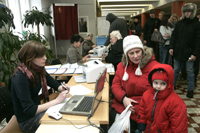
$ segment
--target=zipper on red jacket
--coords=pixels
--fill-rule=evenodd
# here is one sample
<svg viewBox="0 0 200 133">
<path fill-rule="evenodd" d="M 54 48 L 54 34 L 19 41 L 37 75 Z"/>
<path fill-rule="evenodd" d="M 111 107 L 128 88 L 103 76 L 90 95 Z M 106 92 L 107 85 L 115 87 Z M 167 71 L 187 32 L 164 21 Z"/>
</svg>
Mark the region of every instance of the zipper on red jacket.
<svg viewBox="0 0 200 133">
<path fill-rule="evenodd" d="M 157 103 L 157 99 L 156 99 L 153 109 L 152 113 L 151 124 L 149 129 L 148 132 L 149 133 L 152 125 L 153 124 L 154 114 L 155 108 Z"/>
</svg>

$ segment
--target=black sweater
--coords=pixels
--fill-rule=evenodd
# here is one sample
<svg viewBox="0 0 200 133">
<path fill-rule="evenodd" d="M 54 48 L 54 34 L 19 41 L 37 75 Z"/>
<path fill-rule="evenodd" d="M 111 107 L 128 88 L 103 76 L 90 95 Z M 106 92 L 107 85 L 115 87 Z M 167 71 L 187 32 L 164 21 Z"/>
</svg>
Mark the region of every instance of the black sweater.
<svg viewBox="0 0 200 133">
<path fill-rule="evenodd" d="M 118 41 L 113 45 L 110 46 L 112 47 L 110 47 L 108 55 L 105 59 L 106 62 L 109 63 L 113 63 L 113 64 L 121 62 L 122 57 L 123 53 L 123 41 L 121 38 L 120 40 L 116 40 Z"/>
<path fill-rule="evenodd" d="M 41 81 L 37 82 L 35 86 L 36 87 L 31 86 L 31 85 L 28 79 L 25 74 L 21 73 L 23 72 L 19 70 L 16 76 L 15 74 L 12 78 L 11 90 L 13 103 L 14 109 L 15 114 L 19 123 L 23 122 L 35 116 L 38 106 L 39 104 L 40 106 L 40 100 L 38 94 L 41 88 Z M 57 82 L 47 73 L 46 75 L 47 85 L 57 90 L 59 86 L 59 83 Z"/>
</svg>

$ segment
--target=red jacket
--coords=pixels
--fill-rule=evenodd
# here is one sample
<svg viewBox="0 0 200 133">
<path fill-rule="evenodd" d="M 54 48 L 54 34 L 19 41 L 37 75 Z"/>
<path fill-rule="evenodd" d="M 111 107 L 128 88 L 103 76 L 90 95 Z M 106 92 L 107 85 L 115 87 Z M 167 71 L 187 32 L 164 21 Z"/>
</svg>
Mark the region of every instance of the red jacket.
<svg viewBox="0 0 200 133">
<path fill-rule="evenodd" d="M 123 97 L 126 95 L 127 97 L 137 101 L 140 102 L 141 99 L 143 94 L 146 90 L 150 89 L 151 87 L 148 81 L 148 74 L 153 66 L 158 63 L 155 59 L 154 54 L 153 56 L 152 50 L 151 48 L 145 47 L 144 50 L 144 55 L 145 55 L 141 61 L 141 65 L 140 65 L 142 72 L 142 76 L 139 76 L 135 75 L 135 71 L 138 65 L 132 65 L 132 63 L 129 59 L 129 64 L 128 64 L 126 72 L 128 73 L 129 77 L 127 81 L 123 81 L 122 78 L 124 74 L 125 66 L 126 62 L 126 58 L 123 56 L 122 60 L 123 61 L 118 64 L 116 74 L 115 72 L 115 77 L 114 77 L 111 89 L 115 97 L 112 101 L 112 105 L 111 107 L 115 109 L 118 113 L 121 113 L 125 108 L 122 101 Z M 137 105 L 132 105 L 136 108 L 135 109 L 136 112 L 131 114 L 131 120 L 132 118 L 135 122 L 136 120 L 139 108 L 139 104 L 135 104 Z"/>
<path fill-rule="evenodd" d="M 187 128 L 188 124 L 187 115 L 187 110 L 186 106 L 184 102 L 174 91 L 174 72 L 172 67 L 168 65 L 164 64 L 160 64 L 155 66 L 149 74 L 149 81 L 152 85 L 152 81 L 151 81 L 153 70 L 158 69 L 163 69 L 167 72 L 168 76 L 168 81 L 166 89 L 162 91 L 159 91 L 156 96 L 155 93 L 155 89 L 153 88 L 150 89 L 143 94 L 143 97 L 139 105 L 140 108 L 137 123 L 138 121 L 138 128 L 146 133 L 156 133 L 160 132 L 165 133 L 186 133 L 188 132 Z M 153 99 L 155 94 L 155 99 Z M 146 127 L 146 131 L 145 129 L 145 125 Z"/>
</svg>

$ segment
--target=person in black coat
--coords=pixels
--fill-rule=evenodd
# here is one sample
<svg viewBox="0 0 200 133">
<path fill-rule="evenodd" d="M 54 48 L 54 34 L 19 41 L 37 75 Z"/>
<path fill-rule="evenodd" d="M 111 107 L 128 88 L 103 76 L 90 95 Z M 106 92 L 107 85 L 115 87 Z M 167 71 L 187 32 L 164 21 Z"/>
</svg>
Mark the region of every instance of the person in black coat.
<svg viewBox="0 0 200 133">
<path fill-rule="evenodd" d="M 153 48 L 156 59 L 157 61 L 158 59 L 158 55 L 159 55 L 158 51 L 158 47 L 159 45 L 154 42 L 151 41 L 151 36 L 154 30 L 157 30 L 158 32 L 161 22 L 158 18 L 155 17 L 155 12 L 154 10 L 150 10 L 149 14 L 150 16 L 150 17 L 145 23 L 143 28 L 143 32 L 144 36 L 143 37 L 143 41 L 144 45 L 148 45 L 146 46 Z"/>
<path fill-rule="evenodd" d="M 189 98 L 193 98 L 194 81 L 195 77 L 194 74 L 194 70 L 193 66 L 196 59 L 199 53 L 200 49 L 200 28 L 199 21 L 195 18 L 196 12 L 196 4 L 190 3 L 186 3 L 182 8 L 182 17 L 180 21 L 176 24 L 176 27 L 173 32 L 170 41 L 169 49 L 169 53 L 173 56 L 174 56 L 174 73 L 175 71 L 174 85 L 175 87 L 179 72 L 182 65 L 183 64 L 187 65 L 186 66 L 186 70 L 188 79 L 188 91 L 186 96 Z"/>
<path fill-rule="evenodd" d="M 134 21 L 130 26 L 131 34 L 134 35 L 138 35 L 136 36 L 140 37 L 142 32 L 142 27 L 137 16 L 136 18 L 135 16 Z"/>
<path fill-rule="evenodd" d="M 119 31 L 117 29 L 116 31 L 112 31 L 110 34 L 110 45 L 108 47 L 109 53 L 108 51 L 108 56 L 106 56 L 105 61 L 108 63 L 112 63 L 115 69 L 116 72 L 117 66 L 121 61 L 123 52 L 123 44 L 122 40 L 123 40 L 121 35 Z"/>
<path fill-rule="evenodd" d="M 106 16 L 106 20 L 110 22 L 109 34 L 105 43 L 104 42 L 104 46 L 108 46 L 110 43 L 110 33 L 115 30 L 119 30 L 122 36 L 122 38 L 126 37 L 128 35 L 127 24 L 125 20 L 121 18 L 119 18 L 113 14 L 111 13 L 110 13 Z"/>
</svg>

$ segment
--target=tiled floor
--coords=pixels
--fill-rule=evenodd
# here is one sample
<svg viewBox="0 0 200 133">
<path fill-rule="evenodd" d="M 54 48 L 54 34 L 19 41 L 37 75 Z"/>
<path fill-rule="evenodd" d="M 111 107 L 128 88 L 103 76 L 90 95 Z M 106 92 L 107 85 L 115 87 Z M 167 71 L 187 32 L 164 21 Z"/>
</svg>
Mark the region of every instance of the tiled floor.
<svg viewBox="0 0 200 133">
<path fill-rule="evenodd" d="M 196 88 L 194 90 L 194 98 L 188 98 L 186 97 L 187 89 L 187 80 L 183 81 L 178 81 L 177 84 L 177 89 L 175 91 L 184 101 L 187 107 L 188 121 L 189 121 L 188 124 L 188 132 L 191 133 L 200 133 L 200 77 L 199 75 Z"/>
<path fill-rule="evenodd" d="M 190 99 L 186 97 L 187 89 L 187 80 L 181 81 L 177 81 L 177 89 L 175 91 L 184 101 L 187 107 L 188 121 L 188 132 L 191 133 L 200 133 L 200 74 L 198 77 L 197 85 L 195 89 L 194 90 L 194 98 L 190 98 Z M 0 131 L 6 124 L 6 123 L 4 120 L 0 125 Z M 65 59 L 61 59 L 63 58 L 60 59 L 62 63 L 65 63 Z"/>
</svg>

